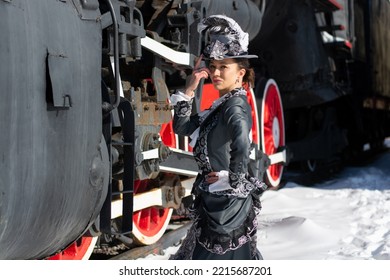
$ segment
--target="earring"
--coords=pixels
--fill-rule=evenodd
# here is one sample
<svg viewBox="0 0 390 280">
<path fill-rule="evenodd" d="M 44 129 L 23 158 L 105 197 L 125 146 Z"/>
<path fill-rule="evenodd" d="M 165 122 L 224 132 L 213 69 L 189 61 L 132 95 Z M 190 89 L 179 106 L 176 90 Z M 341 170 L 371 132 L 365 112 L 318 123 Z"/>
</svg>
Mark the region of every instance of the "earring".
<svg viewBox="0 0 390 280">
<path fill-rule="evenodd" d="M 239 78 L 237 78 L 235 82 L 236 84 L 239 83 Z"/>
</svg>

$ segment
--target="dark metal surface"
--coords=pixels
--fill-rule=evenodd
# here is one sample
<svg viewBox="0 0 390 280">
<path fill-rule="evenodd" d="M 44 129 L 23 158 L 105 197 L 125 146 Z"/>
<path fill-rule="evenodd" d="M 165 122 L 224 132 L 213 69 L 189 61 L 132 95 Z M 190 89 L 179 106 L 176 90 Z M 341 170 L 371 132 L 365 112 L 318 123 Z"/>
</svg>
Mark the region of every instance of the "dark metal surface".
<svg viewBox="0 0 390 280">
<path fill-rule="evenodd" d="M 164 171 L 175 170 L 177 173 L 182 174 L 188 174 L 188 172 L 198 172 L 199 168 L 193 157 L 192 153 L 186 152 L 187 153 L 178 152 L 176 150 L 172 151 L 169 157 L 160 164 L 160 166 Z"/>
<path fill-rule="evenodd" d="M 101 29 L 98 21 L 82 21 L 70 1 L 24 0 L 15 0 L 7 2 L 0 1 L 0 83 L 1 87 L 0 118 L 1 133 L 0 140 L 0 259 L 33 259 L 45 257 L 65 247 L 79 237 L 97 217 L 105 196 L 108 177 L 108 160 L 106 146 L 101 137 L 101 105 L 100 82 L 101 48 Z"/>
<path fill-rule="evenodd" d="M 252 40 L 259 32 L 261 28 L 263 20 L 263 16 L 260 11 L 259 7 L 252 1 L 248 0 L 206 0 L 202 2 L 204 16 L 206 17 L 217 14 L 222 14 L 235 19 L 242 29 L 249 34 L 249 39 Z"/>
<path fill-rule="evenodd" d="M 390 12 L 390 3 L 387 1 L 356 1 L 356 14 L 360 17 L 356 21 L 359 25 L 357 26 L 356 33 L 357 38 L 361 40 L 356 42 L 356 59 L 365 64 L 366 70 L 357 77 L 361 81 L 366 81 L 368 85 L 363 88 L 372 89 L 368 92 L 362 94 L 366 95 L 369 93 L 380 96 L 390 97 L 390 78 L 389 74 L 390 68 L 390 51 L 388 47 L 388 43 L 390 40 L 389 28 L 390 22 L 390 18 L 388 15 Z"/>
<path fill-rule="evenodd" d="M 266 66 L 266 75 L 276 80 L 282 93 L 283 105 L 285 109 L 297 107 L 311 106 L 321 104 L 335 99 L 338 95 L 332 88 L 330 77 L 331 73 L 328 57 L 324 48 L 320 33 L 318 29 L 314 12 L 314 8 L 311 1 L 296 0 L 298 1 L 285 0 L 279 1 L 267 1 L 267 5 L 263 18 L 262 27 L 259 33 L 250 43 L 249 50 L 253 53 L 259 54 Z M 255 66 L 261 60 L 256 60 L 252 62 Z"/>
</svg>

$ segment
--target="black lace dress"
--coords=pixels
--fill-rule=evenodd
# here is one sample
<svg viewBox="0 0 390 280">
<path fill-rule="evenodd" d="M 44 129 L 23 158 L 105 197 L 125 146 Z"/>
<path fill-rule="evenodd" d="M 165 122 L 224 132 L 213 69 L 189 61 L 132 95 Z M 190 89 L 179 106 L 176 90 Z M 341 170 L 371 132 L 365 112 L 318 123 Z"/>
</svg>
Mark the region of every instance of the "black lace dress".
<svg viewBox="0 0 390 280">
<path fill-rule="evenodd" d="M 193 187 L 194 203 L 190 208 L 191 218 L 194 222 L 178 251 L 169 259 L 258 259 L 262 258 L 257 248 L 257 217 L 261 208 L 260 197 L 266 188 L 265 184 L 258 179 L 249 175 L 247 165 L 249 161 L 250 145 L 249 134 L 251 126 L 250 108 L 246 99 L 246 90 L 239 88 L 221 97 L 206 114 L 195 115 L 191 116 L 192 100 L 176 102 L 175 108 L 174 127 L 177 134 L 191 135 L 199 126 L 197 140 L 193 150 L 200 170 Z M 228 187 L 222 190 L 214 191 L 210 190 L 205 178 L 209 172 L 227 170 L 228 176 Z"/>
</svg>

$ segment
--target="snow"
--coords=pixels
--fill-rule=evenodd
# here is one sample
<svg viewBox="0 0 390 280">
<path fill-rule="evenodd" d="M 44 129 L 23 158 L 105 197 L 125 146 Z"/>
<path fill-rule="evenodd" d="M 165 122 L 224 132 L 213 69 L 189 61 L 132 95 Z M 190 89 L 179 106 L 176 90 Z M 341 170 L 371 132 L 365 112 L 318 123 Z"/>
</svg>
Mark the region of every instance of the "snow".
<svg viewBox="0 0 390 280">
<path fill-rule="evenodd" d="M 225 273 L 229 267 L 236 270 L 250 266 L 272 269 L 272 275 L 261 275 L 260 279 L 298 279 L 302 280 L 317 279 L 388 279 L 389 272 L 390 246 L 390 148 L 367 166 L 358 167 L 347 167 L 335 178 L 310 187 L 290 182 L 279 191 L 266 191 L 262 197 L 263 208 L 259 218 L 258 246 L 264 258 L 262 262 L 234 261 L 234 263 L 223 261 L 163 261 L 178 250 L 178 246 L 173 246 L 163 251 L 163 255 L 150 255 L 135 262 L 124 260 L 105 262 L 96 261 L 82 262 L 25 262 L 4 261 L 0 263 L 3 275 L 17 275 L 21 278 L 31 278 L 48 279 L 68 277 L 67 273 L 58 274 L 58 271 L 77 271 L 79 276 L 84 278 L 93 276 L 97 279 L 125 279 L 117 272 L 126 267 L 135 269 L 146 268 L 165 269 L 170 271 L 174 268 L 185 269 L 203 268 L 203 275 L 187 275 L 185 279 L 209 279 L 212 272 L 221 267 Z M 158 276 L 158 279 L 183 279 L 184 276 L 166 274 Z M 244 275 L 245 279 L 258 279 L 259 275 Z M 151 279 L 151 276 L 141 275 L 137 279 Z M 386 139 L 386 147 L 390 147 L 390 139 Z M 237 275 L 229 274 L 236 279 Z M 230 277 L 226 273 L 222 277 Z"/>
<path fill-rule="evenodd" d="M 259 218 L 258 241 L 258 247 L 265 260 L 390 260 L 390 151 L 386 151 L 370 164 L 359 167 L 347 167 L 334 179 L 309 187 L 290 182 L 283 188 L 277 191 L 266 191 L 262 197 L 263 208 Z M 171 247 L 164 251 L 164 255 L 149 255 L 142 260 L 166 259 L 179 248 Z M 390 139 L 386 139 L 385 145 L 390 148 Z"/>
</svg>

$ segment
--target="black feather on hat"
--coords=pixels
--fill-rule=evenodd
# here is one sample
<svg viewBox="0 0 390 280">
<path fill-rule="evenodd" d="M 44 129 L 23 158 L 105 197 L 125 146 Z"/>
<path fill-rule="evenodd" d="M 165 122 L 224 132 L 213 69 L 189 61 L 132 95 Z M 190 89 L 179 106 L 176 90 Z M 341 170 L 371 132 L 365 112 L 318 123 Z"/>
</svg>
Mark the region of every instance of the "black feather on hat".
<svg viewBox="0 0 390 280">
<path fill-rule="evenodd" d="M 227 58 L 257 58 L 257 55 L 248 55 L 248 48 L 249 40 L 248 34 L 241 29 L 237 22 L 230 18 L 222 15 L 214 15 L 202 20 L 202 21 L 198 26 L 198 32 L 205 30 L 208 35 L 209 39 L 208 43 L 203 50 L 203 54 L 206 59 L 212 59 L 221 60 Z"/>
</svg>

